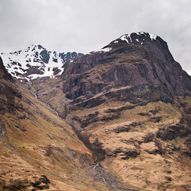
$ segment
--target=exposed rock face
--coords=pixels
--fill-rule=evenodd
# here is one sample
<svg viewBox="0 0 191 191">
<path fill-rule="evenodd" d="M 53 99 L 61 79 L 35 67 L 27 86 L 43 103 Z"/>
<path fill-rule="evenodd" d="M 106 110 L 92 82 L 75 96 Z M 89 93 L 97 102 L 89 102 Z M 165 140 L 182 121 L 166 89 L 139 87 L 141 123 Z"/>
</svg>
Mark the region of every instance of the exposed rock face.
<svg viewBox="0 0 191 191">
<path fill-rule="evenodd" d="M 151 39 L 148 33 L 133 33 L 130 35 L 125 35 L 120 38 L 113 41 L 102 50 L 107 49 L 110 51 L 91 52 L 93 53 L 77 58 L 74 62 L 67 65 L 64 72 L 63 77 L 65 81 L 64 87 L 64 91 L 69 99 L 75 99 L 81 96 L 85 96 L 86 98 L 91 97 L 98 93 L 105 93 L 109 91 L 113 88 L 126 88 L 126 91 L 131 91 L 132 88 L 137 88 L 137 91 L 144 93 L 144 92 L 148 87 L 151 93 L 156 88 L 169 98 L 176 95 L 184 95 L 190 92 L 191 88 L 190 77 L 183 71 L 181 67 L 173 58 L 169 50 L 166 42 L 159 37 Z"/>
<path fill-rule="evenodd" d="M 145 33 L 133 33 L 130 35 L 125 35 L 113 41 L 108 45 L 99 51 L 91 53 L 75 59 L 73 63 L 68 63 L 62 76 L 63 80 L 63 91 L 66 95 L 68 101 L 65 108 L 67 111 L 66 119 L 74 128 L 80 138 L 92 151 L 96 160 L 106 169 L 114 174 L 129 188 L 133 190 L 145 190 L 149 191 L 154 190 L 176 190 L 186 189 L 191 185 L 190 160 L 190 135 L 191 131 L 190 126 L 191 116 L 190 112 L 191 94 L 191 78 L 174 59 L 169 50 L 166 42 L 159 37 Z"/>
<path fill-rule="evenodd" d="M 0 98 L 1 96 L 0 103 L 0 114 L 2 114 L 6 111 L 12 112 L 14 111 L 15 103 L 15 97 L 21 97 L 21 96 L 20 92 L 16 90 L 16 89 L 12 83 L 14 83 L 14 81 L 10 74 L 7 71 L 4 66 L 1 57 L 0 60 Z"/>
<path fill-rule="evenodd" d="M 50 182 L 46 176 L 42 175 L 41 177 L 33 177 L 33 179 L 31 180 L 26 180 L 28 179 L 22 180 L 16 180 L 11 182 L 7 186 L 5 182 L 2 182 L 2 190 L 7 191 L 11 191 L 15 190 L 13 191 L 22 190 L 30 190 L 28 189 L 35 190 L 47 190 L 51 187 L 49 187 Z"/>
<path fill-rule="evenodd" d="M 2 58 L 0 56 L 0 79 L 13 80 L 10 74 L 8 73 L 3 64 Z"/>
<path fill-rule="evenodd" d="M 92 154 L 86 146 L 81 142 L 72 129 L 72 127 L 59 117 L 45 104 L 41 102 L 35 97 L 16 79 L 13 81 L 11 76 L 6 71 L 0 59 L 0 143 L 0 191 L 18 191 L 16 190 L 28 191 L 46 190 L 53 191 L 85 191 L 83 190 L 95 191 L 98 189 L 101 191 L 113 190 L 110 185 L 103 182 L 102 177 L 99 177 L 97 170 L 93 168 L 94 164 L 94 160 L 92 158 Z M 107 174 L 103 169 L 102 171 L 103 177 Z"/>
</svg>

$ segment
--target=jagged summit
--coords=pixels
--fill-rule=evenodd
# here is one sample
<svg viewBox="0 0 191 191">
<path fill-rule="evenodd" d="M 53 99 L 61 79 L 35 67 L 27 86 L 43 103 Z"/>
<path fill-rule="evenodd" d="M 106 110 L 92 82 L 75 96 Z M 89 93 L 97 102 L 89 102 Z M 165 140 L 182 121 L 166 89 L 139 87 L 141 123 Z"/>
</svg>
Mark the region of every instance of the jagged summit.
<svg viewBox="0 0 191 191">
<path fill-rule="evenodd" d="M 135 87 L 146 85 L 156 86 L 167 90 L 168 94 L 173 95 L 184 95 L 191 90 L 190 78 L 187 73 L 183 71 L 180 65 L 173 58 L 166 42 L 158 36 L 149 34 L 149 33 L 140 32 L 138 33 L 132 33 L 129 35 L 124 35 L 113 41 L 99 51 L 91 53 L 76 59 L 75 62 L 66 66 L 63 75 L 67 82 L 65 85 L 66 95 L 70 98 L 76 98 L 84 95 L 93 96 L 97 93 L 103 92 L 104 88 L 106 92 L 110 87 L 117 88 L 122 86 Z M 91 75 L 89 73 L 89 68 L 95 68 L 96 72 Z M 76 88 L 70 88 L 76 85 L 74 82 L 81 84 Z M 97 81 L 97 85 L 91 85 Z M 99 66 L 103 67 L 98 71 Z M 75 77 L 73 73 L 75 73 Z M 94 75 L 94 79 L 92 79 Z"/>
<path fill-rule="evenodd" d="M 5 66 L 7 70 L 12 76 L 21 80 L 26 80 L 35 79 L 39 77 L 48 77 L 53 78 L 62 74 L 64 67 L 65 62 L 67 62 L 72 60 L 79 54 L 75 52 L 62 52 L 50 51 L 43 47 L 42 45 L 38 44 L 34 44 L 30 46 L 29 46 L 25 49 L 13 52 L 7 53 L 1 53 L 1 56 L 3 60 Z"/>
<path fill-rule="evenodd" d="M 167 43 L 158 36 L 157 35 L 146 32 L 134 32 L 130 34 L 125 34 L 114 40 L 110 43 L 104 47 L 99 51 L 97 52 L 108 52 L 115 48 L 124 45 L 122 46 L 134 45 L 138 45 L 145 46 L 146 44 L 155 42 L 158 43 L 158 42 Z"/>
<path fill-rule="evenodd" d="M 136 33 L 134 32 L 130 34 L 125 34 L 116 39 L 112 41 L 101 49 L 97 51 L 90 52 L 90 54 L 95 54 L 93 53 L 100 54 L 109 54 L 127 52 L 138 51 L 144 51 L 150 59 L 154 59 L 153 58 L 161 60 L 164 62 L 172 63 L 175 61 L 168 47 L 168 46 L 167 42 L 160 37 L 156 35 L 145 32 L 138 32 Z"/>
<path fill-rule="evenodd" d="M 122 35 L 119 39 L 123 41 L 125 41 L 129 44 L 142 44 L 140 45 L 144 44 L 144 42 L 149 40 L 152 41 L 157 40 L 157 37 L 159 36 L 152 34 L 151 34 L 144 32 L 138 32 L 136 33 L 131 33 L 130 35 L 128 34 Z M 120 41 L 116 40 L 115 39 L 114 43 L 118 43 Z"/>
</svg>

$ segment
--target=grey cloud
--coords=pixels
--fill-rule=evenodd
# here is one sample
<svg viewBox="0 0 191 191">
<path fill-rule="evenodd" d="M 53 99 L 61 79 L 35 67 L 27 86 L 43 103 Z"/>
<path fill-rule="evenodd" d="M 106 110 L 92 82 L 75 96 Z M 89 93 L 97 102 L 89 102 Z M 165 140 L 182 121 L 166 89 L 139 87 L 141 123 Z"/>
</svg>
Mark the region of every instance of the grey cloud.
<svg viewBox="0 0 191 191">
<path fill-rule="evenodd" d="M 144 31 L 156 34 L 160 36 L 167 41 L 170 49 L 174 57 L 180 62 L 184 69 L 191 73 L 191 59 L 190 55 L 191 49 L 191 0 L 114 0 L 0 0 L 0 52 L 22 49 L 31 44 L 38 43 L 52 50 L 88 52 L 102 47 L 114 39 L 126 33 L 130 33 L 134 31 Z"/>
</svg>

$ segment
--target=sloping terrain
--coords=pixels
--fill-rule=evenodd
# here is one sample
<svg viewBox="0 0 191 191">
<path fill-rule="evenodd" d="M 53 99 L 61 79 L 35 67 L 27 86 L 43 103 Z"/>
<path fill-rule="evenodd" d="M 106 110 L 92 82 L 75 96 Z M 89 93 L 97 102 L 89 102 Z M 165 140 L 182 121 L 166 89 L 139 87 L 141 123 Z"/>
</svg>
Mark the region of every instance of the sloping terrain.
<svg viewBox="0 0 191 191">
<path fill-rule="evenodd" d="M 24 84 L 26 88 L 30 90 L 35 97 L 44 102 L 49 106 L 49 109 L 52 109 L 55 113 L 63 118 L 65 115 L 65 104 L 66 104 L 68 99 L 66 98 L 64 93 L 63 90 L 63 80 L 60 78 L 58 77 L 53 79 L 49 78 L 38 78 L 28 82 Z"/>
<path fill-rule="evenodd" d="M 190 124 L 190 102 L 191 78 L 183 71 L 181 67 L 173 58 L 168 48 L 167 43 L 157 36 L 152 36 L 147 33 L 133 33 L 130 35 L 125 35 L 106 46 L 104 51 L 95 52 L 76 59 L 73 63 L 67 65 L 63 74 L 63 90 L 70 101 L 66 106 L 67 110 L 66 120 L 75 127 L 76 132 L 83 142 L 89 146 L 100 165 L 109 170 L 112 174 L 117 175 L 122 182 L 134 190 L 145 190 L 149 191 L 158 190 L 174 190 L 178 191 L 183 190 L 190 190 L 191 183 L 190 136 L 191 131 Z"/>
<path fill-rule="evenodd" d="M 36 78 L 23 83 L 13 79 L 5 70 L 5 68 L 0 68 L 1 92 L 1 126 L 0 130 L 1 140 L 1 170 L 0 179 L 5 189 L 10 190 L 21 184 L 20 190 L 38 190 L 40 185 L 45 190 L 68 190 L 84 190 L 145 191 L 191 191 L 191 127 L 191 78 L 173 58 L 165 41 L 157 36 L 141 32 L 122 36 L 104 47 L 99 51 L 73 58 L 72 62 L 66 62 L 63 74 L 55 78 Z"/>
<path fill-rule="evenodd" d="M 15 82 L 9 74 L 8 74 L 3 66 L 1 60 L 0 67 L 0 139 L 0 190 L 14 191 L 19 190 L 53 190 L 60 191 L 69 190 L 73 191 L 82 190 L 108 190 L 107 185 L 97 176 L 97 172 L 93 168 L 94 164 L 91 153 L 78 138 L 70 126 L 62 119 L 49 110 L 46 105 L 39 101 L 26 90 L 19 82 Z"/>
</svg>

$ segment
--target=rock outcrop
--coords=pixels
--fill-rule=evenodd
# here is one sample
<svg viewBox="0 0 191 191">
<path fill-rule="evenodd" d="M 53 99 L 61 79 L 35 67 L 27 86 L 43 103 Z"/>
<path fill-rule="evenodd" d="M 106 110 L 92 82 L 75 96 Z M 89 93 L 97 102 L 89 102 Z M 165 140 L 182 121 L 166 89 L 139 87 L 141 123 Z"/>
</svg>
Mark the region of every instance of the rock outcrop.
<svg viewBox="0 0 191 191">
<path fill-rule="evenodd" d="M 64 91 L 69 99 L 75 99 L 84 96 L 87 98 L 93 97 L 95 94 L 111 92 L 110 89 L 121 89 L 122 92 L 141 92 L 143 95 L 147 90 L 151 92 L 158 91 L 157 94 L 165 94 L 166 98 L 171 98 L 174 96 L 185 95 L 190 93 L 191 89 L 191 78 L 187 73 L 183 71 L 181 67 L 173 58 L 168 48 L 167 43 L 158 36 L 153 40 L 148 33 L 133 33 L 130 35 L 125 35 L 120 38 L 113 41 L 108 45 L 104 49 L 108 50 L 106 51 L 91 52 L 93 53 L 78 58 L 72 63 L 67 64 L 62 78 L 65 80 L 64 87 Z M 161 95 L 161 100 L 163 96 Z M 133 99 L 131 95 L 131 99 Z"/>
<path fill-rule="evenodd" d="M 13 81 L 13 79 L 9 73 L 7 71 L 4 65 L 1 56 L 0 59 L 0 79 L 3 79 Z"/>
<path fill-rule="evenodd" d="M 130 35 L 125 35 L 113 41 L 99 51 L 91 53 L 75 59 L 72 63 L 68 63 L 62 76 L 63 82 L 63 90 L 68 100 L 65 107 L 66 111 L 66 120 L 72 124 L 80 139 L 87 145 L 94 154 L 95 160 L 102 166 L 114 174 L 125 184 L 127 188 L 131 187 L 135 190 L 177 190 L 186 189 L 191 185 L 190 160 L 190 136 L 191 130 L 190 126 L 191 78 L 174 59 L 169 50 L 166 42 L 159 37 L 145 33 L 133 33 Z"/>
</svg>

